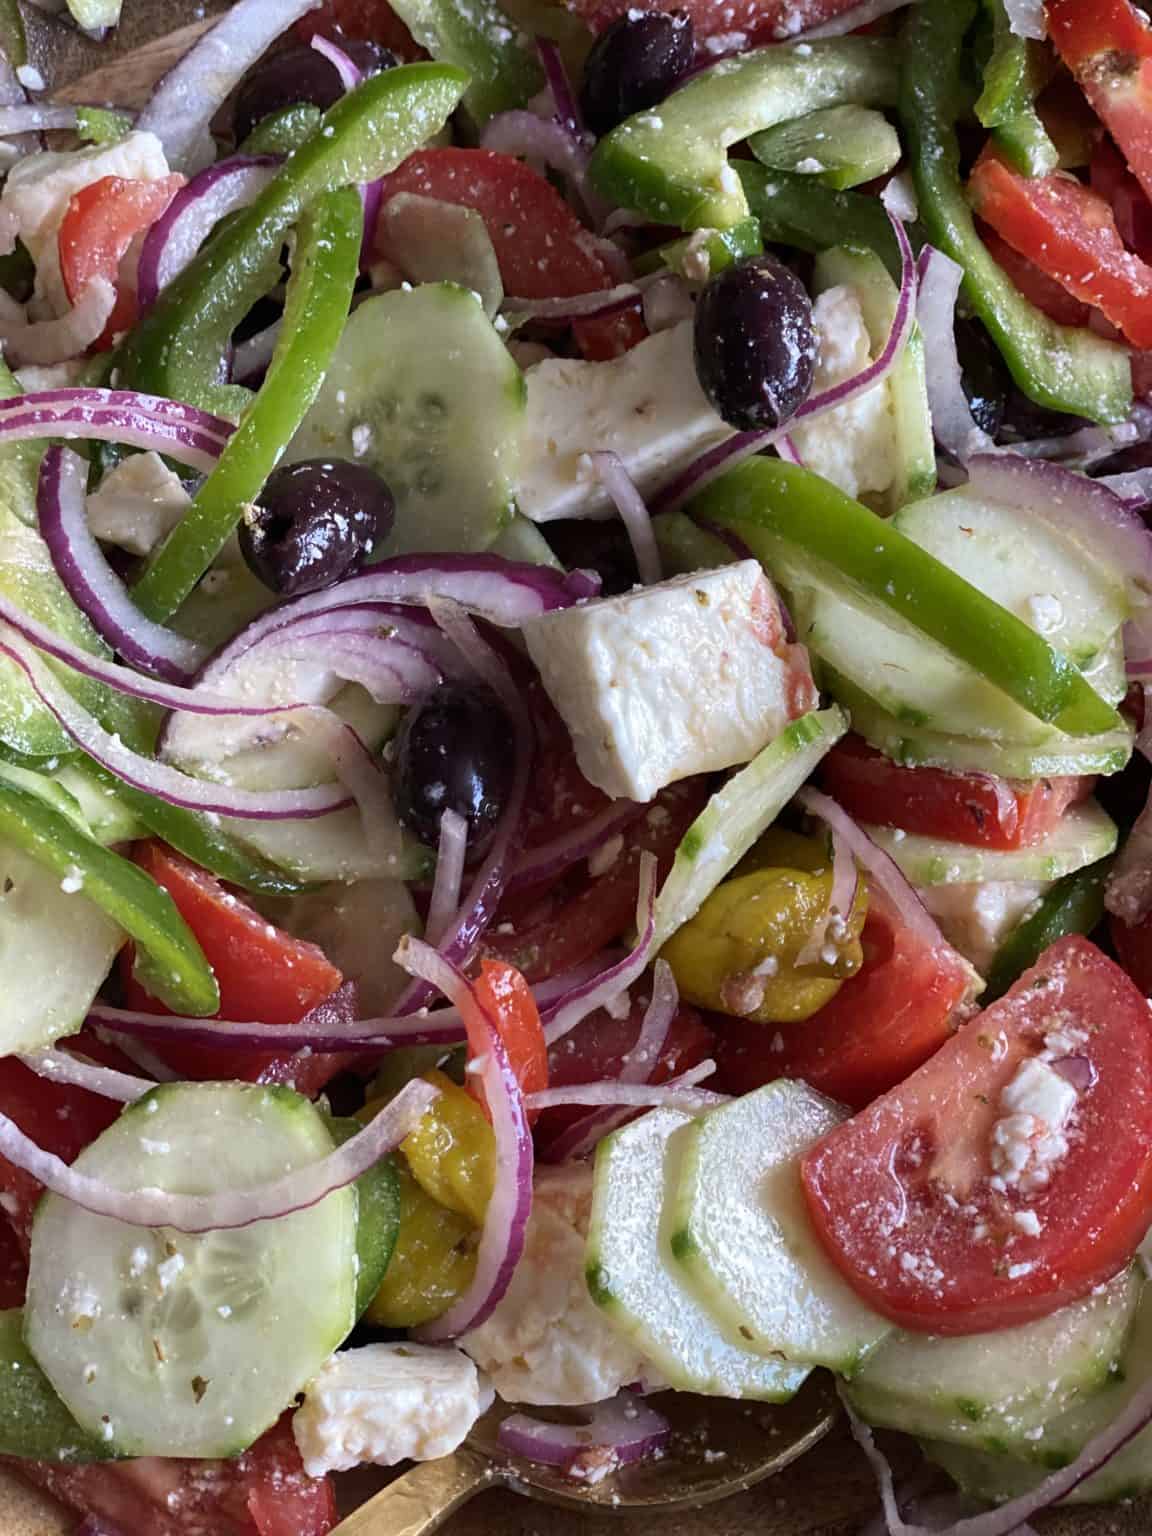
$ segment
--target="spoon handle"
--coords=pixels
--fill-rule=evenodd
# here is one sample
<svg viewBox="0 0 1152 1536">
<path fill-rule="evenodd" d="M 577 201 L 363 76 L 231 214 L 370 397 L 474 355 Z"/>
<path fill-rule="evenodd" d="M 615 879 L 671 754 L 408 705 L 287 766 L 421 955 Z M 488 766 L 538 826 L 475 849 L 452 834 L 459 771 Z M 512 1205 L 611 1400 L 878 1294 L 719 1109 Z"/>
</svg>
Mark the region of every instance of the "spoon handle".
<svg viewBox="0 0 1152 1536">
<path fill-rule="evenodd" d="M 431 1536 L 449 1516 L 476 1494 L 497 1482 L 490 1461 L 465 1446 L 449 1456 L 417 1465 L 391 1483 L 340 1523 L 330 1536 Z"/>
</svg>

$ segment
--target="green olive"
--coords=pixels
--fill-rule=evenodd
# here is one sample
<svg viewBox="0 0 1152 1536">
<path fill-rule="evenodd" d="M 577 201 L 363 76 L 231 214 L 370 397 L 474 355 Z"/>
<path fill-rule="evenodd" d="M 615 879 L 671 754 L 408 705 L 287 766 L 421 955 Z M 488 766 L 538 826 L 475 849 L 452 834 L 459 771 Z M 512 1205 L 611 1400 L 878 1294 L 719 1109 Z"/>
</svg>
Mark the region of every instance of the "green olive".
<svg viewBox="0 0 1152 1536">
<path fill-rule="evenodd" d="M 863 959 L 860 937 L 866 914 L 866 893 L 861 882 L 851 914 L 830 927 L 828 941 L 815 961 L 798 966 L 797 958 L 828 911 L 832 875 L 829 858 L 820 854 L 820 846 L 796 837 L 806 862 L 815 861 L 818 871 L 792 867 L 758 867 L 720 883 L 693 918 L 676 932 L 662 950 L 684 998 L 702 1007 L 759 1022 L 793 1022 L 810 1017 L 834 997 L 844 979 L 856 973 Z M 801 850 L 784 847 L 782 851 L 797 858 Z"/>
</svg>

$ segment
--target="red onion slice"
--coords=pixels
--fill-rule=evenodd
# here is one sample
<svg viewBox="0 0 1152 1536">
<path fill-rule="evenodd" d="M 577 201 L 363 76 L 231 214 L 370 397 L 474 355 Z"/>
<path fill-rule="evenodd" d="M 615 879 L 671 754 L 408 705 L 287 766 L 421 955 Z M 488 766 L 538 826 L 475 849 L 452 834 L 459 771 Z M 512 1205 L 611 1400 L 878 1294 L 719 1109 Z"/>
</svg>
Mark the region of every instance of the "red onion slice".
<svg viewBox="0 0 1152 1536">
<path fill-rule="evenodd" d="M 397 950 L 397 962 L 427 985 L 444 993 L 484 1041 L 480 1079 L 494 1132 L 496 1148 L 496 1176 L 479 1243 L 474 1277 L 466 1292 L 438 1319 L 413 1332 L 423 1342 L 435 1343 L 453 1339 L 483 1324 L 505 1294 L 523 1252 L 532 1203 L 533 1145 L 520 1085 L 510 1064 L 502 1036 L 463 975 L 437 951 L 421 941 L 405 937 Z"/>
<path fill-rule="evenodd" d="M 100 637 L 129 664 L 174 683 L 187 682 L 203 659 L 202 648 L 147 618 L 136 608 L 119 578 L 112 572 L 88 526 L 86 507 L 86 464 L 76 453 L 56 445 L 47 450 L 41 465 L 37 495 L 38 523 L 54 568 L 68 594 L 93 625 Z"/>
<path fill-rule="evenodd" d="M 594 1481 L 619 1466 L 656 1456 L 665 1448 L 672 1434 L 666 1418 L 624 1389 L 616 1397 L 588 1408 L 584 1423 L 552 1423 L 520 1412 L 503 1420 L 497 1434 L 499 1444 L 512 1453 L 535 1463 L 561 1468 L 575 1478 Z"/>
<path fill-rule="evenodd" d="M 526 1107 L 533 1112 L 561 1106 L 577 1105 L 600 1108 L 631 1107 L 669 1107 L 691 1112 L 701 1112 L 729 1101 L 728 1096 L 697 1088 L 697 1084 L 716 1072 L 716 1062 L 709 1059 L 660 1085 L 606 1081 L 588 1084 L 559 1086 L 527 1094 L 524 1099 Z"/>
<path fill-rule="evenodd" d="M 78 110 L 74 107 L 37 103 L 0 106 L 0 137 L 5 138 L 19 134 L 76 129 L 78 121 Z"/>
<path fill-rule="evenodd" d="M 100 1095 L 125 1103 L 132 1103 L 156 1086 L 155 1082 L 84 1061 L 60 1049 L 46 1049 L 21 1055 L 17 1058 L 31 1071 L 44 1079 L 83 1088 Z"/>
<path fill-rule="evenodd" d="M 589 453 L 589 458 L 599 480 L 619 513 L 634 553 L 641 582 L 646 585 L 657 584 L 662 580 L 662 563 L 652 526 L 651 514 L 619 455 L 613 451 L 602 450 Z"/>
<path fill-rule="evenodd" d="M 235 429 L 230 421 L 180 401 L 136 391 L 88 386 L 73 386 L 12 396 L 0 401 L 0 421 L 32 409 L 54 410 L 125 411 L 143 418 L 183 423 L 219 440 L 222 445 Z"/>
<path fill-rule="evenodd" d="M 657 863 L 653 855 L 646 851 L 640 854 L 636 925 L 640 937 L 633 950 L 621 960 L 587 981 L 577 984 L 569 993 L 542 1011 L 546 1042 L 551 1046 L 566 1035 L 591 1013 L 614 1002 L 640 978 L 647 966 L 655 934 L 655 910 Z"/>
<path fill-rule="evenodd" d="M 617 1080 L 622 1083 L 647 1083 L 663 1051 L 679 1002 L 678 990 L 671 968 L 665 960 L 657 959 L 654 966 L 652 996 L 645 1012 L 637 1039 L 622 1061 Z"/>
<path fill-rule="evenodd" d="M 138 120 L 138 128 L 158 135 L 172 169 L 195 172 L 214 159 L 214 148 L 209 128 L 213 117 L 242 76 L 264 54 L 268 47 L 316 4 L 318 0 L 238 0 L 161 81 Z"/>
<path fill-rule="evenodd" d="M 963 463 L 971 454 L 992 448 L 992 440 L 976 423 L 963 387 L 961 367 L 957 353 L 954 328 L 955 309 L 964 275 L 964 269 L 944 253 L 932 247 L 925 247 L 919 259 L 919 289 L 915 313 L 924 338 L 926 361 L 926 377 L 933 430 L 938 443 Z"/>
<path fill-rule="evenodd" d="M 119 1009 L 98 1002 L 89 1009 L 87 1022 L 118 1037 L 159 1042 L 176 1042 L 242 1051 L 271 1049 L 280 1052 L 357 1052 L 369 1056 L 386 1054 L 401 1046 L 418 1045 L 458 1046 L 465 1038 L 464 1025 L 455 1010 L 441 1009 L 426 1014 L 347 1021 L 324 1013 L 323 1002 L 296 1025 L 279 1025 L 155 1014 Z"/>
<path fill-rule="evenodd" d="M 283 162 L 277 156 L 234 156 L 213 164 L 188 181 L 177 193 L 146 234 L 140 256 L 138 275 L 138 297 L 142 313 L 152 307 L 161 292 L 192 263 L 215 226 L 226 216 L 251 204 L 275 175 Z"/>
<path fill-rule="evenodd" d="M 582 188 L 588 161 L 588 150 L 561 121 L 540 118 L 529 110 L 514 109 L 493 116 L 485 127 L 480 141 L 483 148 L 533 161 L 570 178 L 578 188 Z"/>
<path fill-rule="evenodd" d="M 579 142 L 586 141 L 586 130 L 578 100 L 558 45 L 553 39 L 538 34 L 534 40 L 535 49 L 545 76 L 548 89 L 551 95 L 556 117 L 563 127 Z"/>
<path fill-rule="evenodd" d="M 116 289 L 104 276 L 96 276 L 90 280 L 71 309 L 60 317 L 17 326 L 7 334 L 4 344 L 4 355 L 9 367 L 16 368 L 30 365 L 49 366 L 81 357 L 103 334 L 116 302 Z"/>
<path fill-rule="evenodd" d="M 858 884 L 857 864 L 851 849 L 841 834 L 834 828 L 831 833 L 833 862 L 828 904 L 825 911 L 818 919 L 808 939 L 797 955 L 795 963 L 802 967 L 820 962 L 825 947 L 841 936 L 856 900 Z"/>
<path fill-rule="evenodd" d="M 206 1195 L 175 1194 L 152 1188 L 124 1191 L 74 1170 L 54 1154 L 39 1147 L 6 1116 L 0 1113 L 0 1154 L 44 1185 L 49 1190 L 94 1214 L 136 1226 L 171 1227 L 190 1234 L 246 1227 L 260 1221 L 273 1220 L 313 1206 L 334 1191 L 354 1182 L 407 1136 L 439 1094 L 438 1088 L 417 1078 L 407 1084 L 385 1109 L 339 1148 L 317 1162 L 264 1185 Z"/>
<path fill-rule="evenodd" d="M 579 826 L 550 841 L 519 854 L 513 861 L 506 888 L 511 892 L 556 879 L 568 869 L 593 855 L 614 837 L 618 836 L 647 810 L 644 805 L 625 799 L 613 800 L 603 811 Z"/>
<path fill-rule="evenodd" d="M 571 296 L 539 299 L 505 297 L 501 306 L 505 315 L 519 323 L 529 320 L 565 324 L 575 320 L 607 317 L 637 307 L 643 300 L 643 290 L 634 282 L 623 282 L 612 287 Z"/>
<path fill-rule="evenodd" d="M 437 862 L 425 927 L 425 940 L 434 947 L 438 946 L 450 928 L 454 917 L 459 908 L 467 847 L 467 821 L 455 811 L 448 809 L 441 815 Z"/>
<path fill-rule="evenodd" d="M 310 40 L 310 46 L 333 66 L 339 76 L 341 84 L 345 92 L 353 91 L 363 80 L 363 73 L 348 54 L 331 39 L 317 32 Z"/>
</svg>

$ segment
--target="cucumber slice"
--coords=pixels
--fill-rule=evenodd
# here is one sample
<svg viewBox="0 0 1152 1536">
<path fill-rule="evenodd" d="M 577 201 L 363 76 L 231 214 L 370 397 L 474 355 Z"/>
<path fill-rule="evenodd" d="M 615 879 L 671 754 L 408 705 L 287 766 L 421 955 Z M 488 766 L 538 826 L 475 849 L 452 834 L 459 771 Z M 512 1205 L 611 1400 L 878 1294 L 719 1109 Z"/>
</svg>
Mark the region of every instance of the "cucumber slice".
<svg viewBox="0 0 1152 1536">
<path fill-rule="evenodd" d="M 38 1049 L 78 1029 L 125 939 L 124 931 L 83 893 L 63 890 L 60 873 L 49 868 L 6 838 L 0 838 L 0 972 L 5 980 L 0 991 L 0 1053 L 5 1055 Z"/>
<path fill-rule="evenodd" d="M 903 154 L 897 131 L 880 111 L 856 105 L 845 105 L 818 110 L 755 134 L 749 141 L 749 147 L 758 160 L 769 169 L 809 177 L 841 191 L 885 175 L 898 164 Z"/>
<path fill-rule="evenodd" d="M 113 1454 L 102 1440 L 89 1435 L 77 1425 L 28 1350 L 23 1338 L 24 1314 L 21 1308 L 0 1312 L 0 1454 L 60 1463 L 83 1462 L 107 1459 Z"/>
<path fill-rule="evenodd" d="M 912 884 L 922 886 L 983 882 L 1053 881 L 1107 857 L 1118 846 L 1117 826 L 1096 802 L 1090 801 L 1069 809 L 1049 837 L 1037 845 L 1011 850 L 994 850 L 904 833 L 890 827 L 870 826 L 865 829 L 874 842 L 889 854 Z"/>
<path fill-rule="evenodd" d="M 1084 1398 L 1083 1413 L 1116 1396 L 1112 1382 L 1136 1313 L 1142 1282 L 1132 1267 L 1093 1294 L 1039 1321 L 994 1333 L 951 1338 L 899 1333 L 887 1340 L 843 1390 L 854 1408 L 867 1422 L 945 1441 L 1033 1457 L 1030 1448 L 1041 1445 L 1045 1426 L 1071 1404 Z"/>
<path fill-rule="evenodd" d="M 905 348 L 888 375 L 886 382 L 890 400 L 896 474 L 885 498 L 887 509 L 893 511 L 916 499 L 930 495 L 935 490 L 937 477 L 934 439 L 928 401 L 923 337 L 916 325 Z M 879 256 L 866 248 L 837 246 L 819 255 L 815 261 L 814 278 L 816 292 L 842 284 L 851 287 L 859 301 L 874 357 L 878 357 L 888 339 L 897 309 L 899 290 Z"/>
<path fill-rule="evenodd" d="M 355 1321 L 358 1194 L 350 1188 L 335 1192 L 310 1209 L 242 1229 L 191 1236 L 167 1229 L 149 1230 L 91 1215 L 80 1207 L 49 1194 L 38 1208 L 32 1236 L 25 1337 L 35 1358 L 81 1426 L 123 1455 L 210 1457 L 236 1455 L 270 1426 L 344 1339 Z M 77 1169 L 123 1190 L 149 1186 L 192 1194 L 255 1186 L 315 1162 L 332 1150 L 333 1138 L 313 1104 L 286 1088 L 233 1083 L 162 1084 L 136 1103 L 79 1156 Z"/>
<path fill-rule="evenodd" d="M 1096 737 L 1074 737 L 1052 729 L 1041 744 L 1031 746 L 952 735 L 905 723 L 884 711 L 865 692 L 827 664 L 822 668 L 824 686 L 850 713 L 853 730 L 896 763 L 907 766 L 931 766 L 953 771 L 990 773 L 1000 777 L 1028 780 L 1050 777 L 1116 773 L 1122 770 L 1131 758 L 1134 736 L 1128 726 Z"/>
<path fill-rule="evenodd" d="M 1085 556 L 1080 547 L 1026 513 L 973 495 L 967 488 L 956 489 L 904 507 L 893 522 L 902 533 L 1040 633 L 1080 666 L 1090 663 L 1105 648 L 1129 615 L 1125 583 Z"/>
<path fill-rule="evenodd" d="M 688 1288 L 671 1253 L 666 1217 L 669 1198 L 679 1178 L 679 1149 L 673 1145 L 675 1133 L 691 1125 L 691 1118 L 664 1108 L 647 1115 L 603 1140 L 597 1149 L 593 1198 L 587 1245 L 587 1283 L 593 1299 L 675 1388 L 707 1395 L 781 1402 L 792 1397 L 808 1373 L 806 1369 L 732 1345 Z"/>
<path fill-rule="evenodd" d="M 890 1331 L 892 1325 L 865 1306 L 838 1275 L 818 1244 L 805 1210 L 797 1166 L 806 1149 L 845 1120 L 846 1113 L 803 1083 L 780 1080 L 698 1119 L 683 1130 L 682 1172 L 670 1206 L 671 1249 L 694 1292 L 733 1344 L 802 1364 L 823 1365 L 849 1376 Z"/>
<path fill-rule="evenodd" d="M 653 953 L 698 911 L 705 899 L 758 839 L 813 772 L 817 764 L 848 728 L 847 716 L 835 707 L 796 719 L 750 763 L 716 792 L 685 834 L 657 899 Z"/>
<path fill-rule="evenodd" d="M 352 312 L 319 395 L 286 453 L 287 461 L 331 455 L 364 461 L 381 474 L 396 496 L 396 523 L 392 536 L 378 552 L 383 555 L 422 550 L 463 551 L 486 549 L 510 520 L 519 470 L 519 442 L 526 397 L 524 378 L 474 296 L 457 285 L 442 283 L 388 292 L 368 300 Z"/>
</svg>

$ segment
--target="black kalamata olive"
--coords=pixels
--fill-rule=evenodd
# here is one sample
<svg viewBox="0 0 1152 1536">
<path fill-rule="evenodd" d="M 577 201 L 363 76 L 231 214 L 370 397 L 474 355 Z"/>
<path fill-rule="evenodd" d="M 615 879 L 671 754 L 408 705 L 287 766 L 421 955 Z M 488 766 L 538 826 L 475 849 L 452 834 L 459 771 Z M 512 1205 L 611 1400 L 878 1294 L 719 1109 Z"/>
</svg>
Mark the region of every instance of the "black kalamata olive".
<svg viewBox="0 0 1152 1536">
<path fill-rule="evenodd" d="M 567 569 L 578 568 L 593 570 L 601 577 L 601 595 L 610 596 L 627 592 L 639 582 L 640 578 L 634 550 L 625 528 L 618 519 L 600 520 L 581 518 L 556 520 L 542 525 L 541 530 L 556 556 Z"/>
<path fill-rule="evenodd" d="M 326 110 L 344 94 L 344 86 L 336 67 L 317 50 L 302 44 L 294 44 L 263 57 L 243 78 L 237 92 L 233 109 L 233 133 L 237 143 L 242 143 L 256 125 L 269 115 L 300 103 L 307 103 Z M 394 66 L 398 61 L 389 51 L 371 42 L 341 39 L 338 44 L 367 77 Z"/>
<path fill-rule="evenodd" d="M 1093 424 L 1087 418 L 1062 412 L 1039 404 L 1026 395 L 1019 387 L 1013 384 L 1009 390 L 1005 405 L 1001 438 L 1006 442 L 1027 441 L 1038 438 L 1063 437 Z"/>
<path fill-rule="evenodd" d="M 660 103 L 691 66 L 694 50 L 692 19 L 684 12 L 628 12 L 600 35 L 587 56 L 579 102 L 586 124 L 599 138 L 630 116 Z"/>
<path fill-rule="evenodd" d="M 1098 460 L 1091 465 L 1089 472 L 1093 477 L 1107 476 L 1152 468 L 1152 442 L 1136 442 L 1117 450 L 1104 459 Z"/>
<path fill-rule="evenodd" d="M 977 320 L 958 319 L 955 328 L 956 347 L 961 369 L 962 385 L 976 425 L 994 439 L 1000 430 L 1011 382 L 999 352 L 984 326 Z"/>
<path fill-rule="evenodd" d="M 811 391 L 817 348 L 810 297 L 797 275 L 771 255 L 752 257 L 728 268 L 707 284 L 697 303 L 694 326 L 695 364 L 700 385 L 724 421 L 741 431 L 773 428 L 790 418 Z"/>
<path fill-rule="evenodd" d="M 239 545 L 249 567 L 266 586 L 281 596 L 299 595 L 331 585 L 359 568 L 391 531 L 395 510 L 393 494 L 379 475 L 368 466 L 345 460 L 313 459 L 279 467 L 268 479 L 260 498 L 240 524 Z"/>
<path fill-rule="evenodd" d="M 425 845 L 436 846 L 443 812 L 452 809 L 467 821 L 469 858 L 473 858 L 484 851 L 509 795 L 514 769 L 513 732 L 510 720 L 491 691 L 482 688 L 447 683 L 407 714 L 396 737 L 394 793 L 397 816 Z"/>
</svg>

